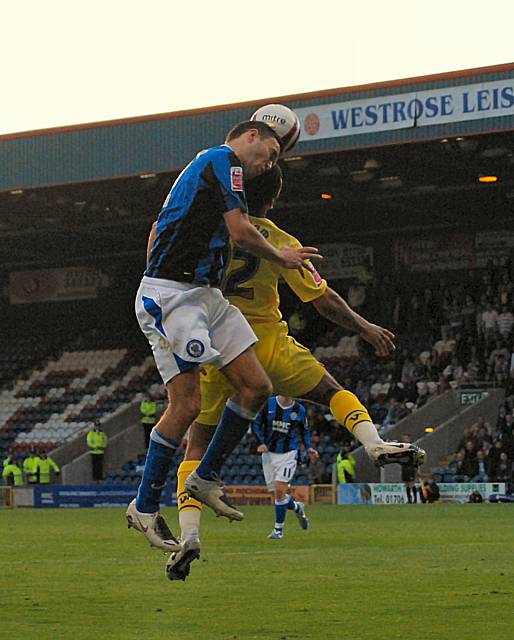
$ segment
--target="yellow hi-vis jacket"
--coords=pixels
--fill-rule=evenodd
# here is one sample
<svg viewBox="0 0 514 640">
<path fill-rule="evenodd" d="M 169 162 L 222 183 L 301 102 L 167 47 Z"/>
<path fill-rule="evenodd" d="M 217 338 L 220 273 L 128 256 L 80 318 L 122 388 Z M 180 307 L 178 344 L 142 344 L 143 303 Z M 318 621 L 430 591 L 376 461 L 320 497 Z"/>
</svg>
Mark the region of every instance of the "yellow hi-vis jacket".
<svg viewBox="0 0 514 640">
<path fill-rule="evenodd" d="M 345 458 L 339 453 L 336 460 L 336 464 L 339 483 L 343 484 L 353 480 L 355 476 L 356 472 L 356 462 L 354 457 L 350 454 Z"/>
<path fill-rule="evenodd" d="M 107 435 L 102 431 L 90 430 L 87 435 L 87 444 L 90 449 L 90 453 L 94 455 L 103 454 L 105 449 L 107 445 Z"/>
<path fill-rule="evenodd" d="M 57 474 L 59 475 L 60 469 L 53 459 L 47 456 L 46 458 L 40 458 L 38 463 L 39 473 L 39 480 L 41 484 L 50 483 L 51 477 L 51 469 Z"/>
<path fill-rule="evenodd" d="M 38 483 L 38 464 L 40 460 L 39 456 L 29 456 L 24 460 L 23 465 L 23 472 L 28 483 Z"/>
<path fill-rule="evenodd" d="M 11 462 L 3 467 L 2 477 L 5 484 L 14 484 L 14 486 L 18 486 L 23 484 L 23 475 L 22 471 L 18 465 Z M 13 478 L 9 478 L 10 475 Z"/>
<path fill-rule="evenodd" d="M 142 416 L 141 420 L 142 424 L 156 425 L 157 419 L 158 403 L 154 401 L 147 401 L 145 400 L 140 403 L 140 409 Z"/>
</svg>

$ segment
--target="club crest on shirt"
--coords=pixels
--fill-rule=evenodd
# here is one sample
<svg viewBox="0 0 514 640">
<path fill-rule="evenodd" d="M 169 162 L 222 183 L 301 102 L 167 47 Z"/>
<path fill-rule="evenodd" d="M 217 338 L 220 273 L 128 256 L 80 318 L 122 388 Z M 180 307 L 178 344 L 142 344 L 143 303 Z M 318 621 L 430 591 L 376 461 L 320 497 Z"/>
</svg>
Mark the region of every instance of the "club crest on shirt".
<svg viewBox="0 0 514 640">
<path fill-rule="evenodd" d="M 202 356 L 205 352 L 205 348 L 202 342 L 197 339 L 193 339 L 188 342 L 186 346 L 186 350 L 189 356 L 194 358 L 198 358 Z"/>
<path fill-rule="evenodd" d="M 243 192 L 243 171 L 242 167 L 237 166 L 233 166 L 230 170 L 231 182 L 231 187 L 233 191 Z"/>
</svg>

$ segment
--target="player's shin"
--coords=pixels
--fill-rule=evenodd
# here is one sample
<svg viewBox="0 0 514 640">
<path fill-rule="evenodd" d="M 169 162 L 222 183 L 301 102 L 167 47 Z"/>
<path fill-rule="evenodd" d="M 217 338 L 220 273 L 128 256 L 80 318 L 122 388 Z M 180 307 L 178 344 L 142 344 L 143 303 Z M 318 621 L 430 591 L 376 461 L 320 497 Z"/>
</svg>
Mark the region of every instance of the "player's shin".
<svg viewBox="0 0 514 640">
<path fill-rule="evenodd" d="M 177 448 L 180 443 L 159 433 L 155 427 L 152 431 L 141 483 L 139 487 L 136 502 L 136 506 L 137 510 L 143 513 L 156 513 L 159 509 L 160 496 L 165 485 L 167 476 Z"/>
<path fill-rule="evenodd" d="M 201 518 L 202 503 L 190 496 L 185 488 L 185 482 L 187 478 L 192 472 L 196 470 L 200 463 L 200 460 L 184 460 L 180 465 L 177 472 L 177 499 L 179 514 L 179 521 L 181 529 L 181 536 L 182 540 L 188 539 L 189 537 L 198 536 Z"/>
<path fill-rule="evenodd" d="M 257 416 L 247 409 L 242 407 L 232 400 L 228 399 L 227 403 L 223 414 L 221 420 L 197 470 L 197 474 L 201 478 L 209 480 L 219 475 L 225 460 L 235 448 L 244 436 L 250 427 L 251 423 Z"/>
<path fill-rule="evenodd" d="M 330 408 L 333 415 L 340 424 L 347 428 L 354 437 L 365 447 L 383 442 L 378 433 L 375 426 L 372 421 L 367 410 L 353 393 L 346 390 L 340 390 L 333 395 L 330 402 Z"/>
</svg>

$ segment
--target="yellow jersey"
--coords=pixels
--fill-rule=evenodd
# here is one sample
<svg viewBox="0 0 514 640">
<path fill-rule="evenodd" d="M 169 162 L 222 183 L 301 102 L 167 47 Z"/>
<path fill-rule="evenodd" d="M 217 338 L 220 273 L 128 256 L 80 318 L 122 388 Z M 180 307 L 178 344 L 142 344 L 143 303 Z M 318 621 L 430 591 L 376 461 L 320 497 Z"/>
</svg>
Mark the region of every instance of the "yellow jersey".
<svg viewBox="0 0 514 640">
<path fill-rule="evenodd" d="M 282 317 L 279 307 L 278 281 L 281 277 L 303 302 L 309 302 L 318 298 L 325 293 L 328 284 L 315 270 L 311 272 L 306 269 L 287 269 L 265 259 L 259 258 L 231 244 L 227 268 L 223 279 L 222 288 L 224 294 L 232 304 L 239 308 L 250 324 L 262 322 L 279 322 Z M 281 229 L 269 219 L 249 216 L 250 221 L 257 229 L 275 248 L 280 249 L 287 245 L 297 248 L 303 246 L 297 239 Z"/>
</svg>

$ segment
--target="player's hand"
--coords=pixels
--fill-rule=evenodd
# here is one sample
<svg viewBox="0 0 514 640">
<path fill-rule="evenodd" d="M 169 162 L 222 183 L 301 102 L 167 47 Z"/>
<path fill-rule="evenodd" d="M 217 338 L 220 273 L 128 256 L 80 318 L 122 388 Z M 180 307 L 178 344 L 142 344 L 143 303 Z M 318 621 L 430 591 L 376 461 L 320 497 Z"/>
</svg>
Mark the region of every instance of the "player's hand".
<svg viewBox="0 0 514 640">
<path fill-rule="evenodd" d="M 318 451 L 313 448 L 308 448 L 307 451 L 310 457 L 311 463 L 316 463 L 319 459 L 320 456 L 319 455 Z"/>
<path fill-rule="evenodd" d="M 288 245 L 279 250 L 282 262 L 282 266 L 289 269 L 299 269 L 304 268 L 312 272 L 313 268 L 308 261 L 312 259 L 322 259 L 318 249 L 314 247 L 303 247 L 295 248 L 289 245 Z"/>
<path fill-rule="evenodd" d="M 257 449 L 257 452 L 260 453 L 264 453 L 268 452 L 268 448 L 265 444 L 261 444 Z"/>
<path fill-rule="evenodd" d="M 387 356 L 396 349 L 394 342 L 395 336 L 392 332 L 380 326 L 370 323 L 368 323 L 366 327 L 361 332 L 361 337 L 374 347 L 376 354 L 383 357 Z"/>
</svg>

